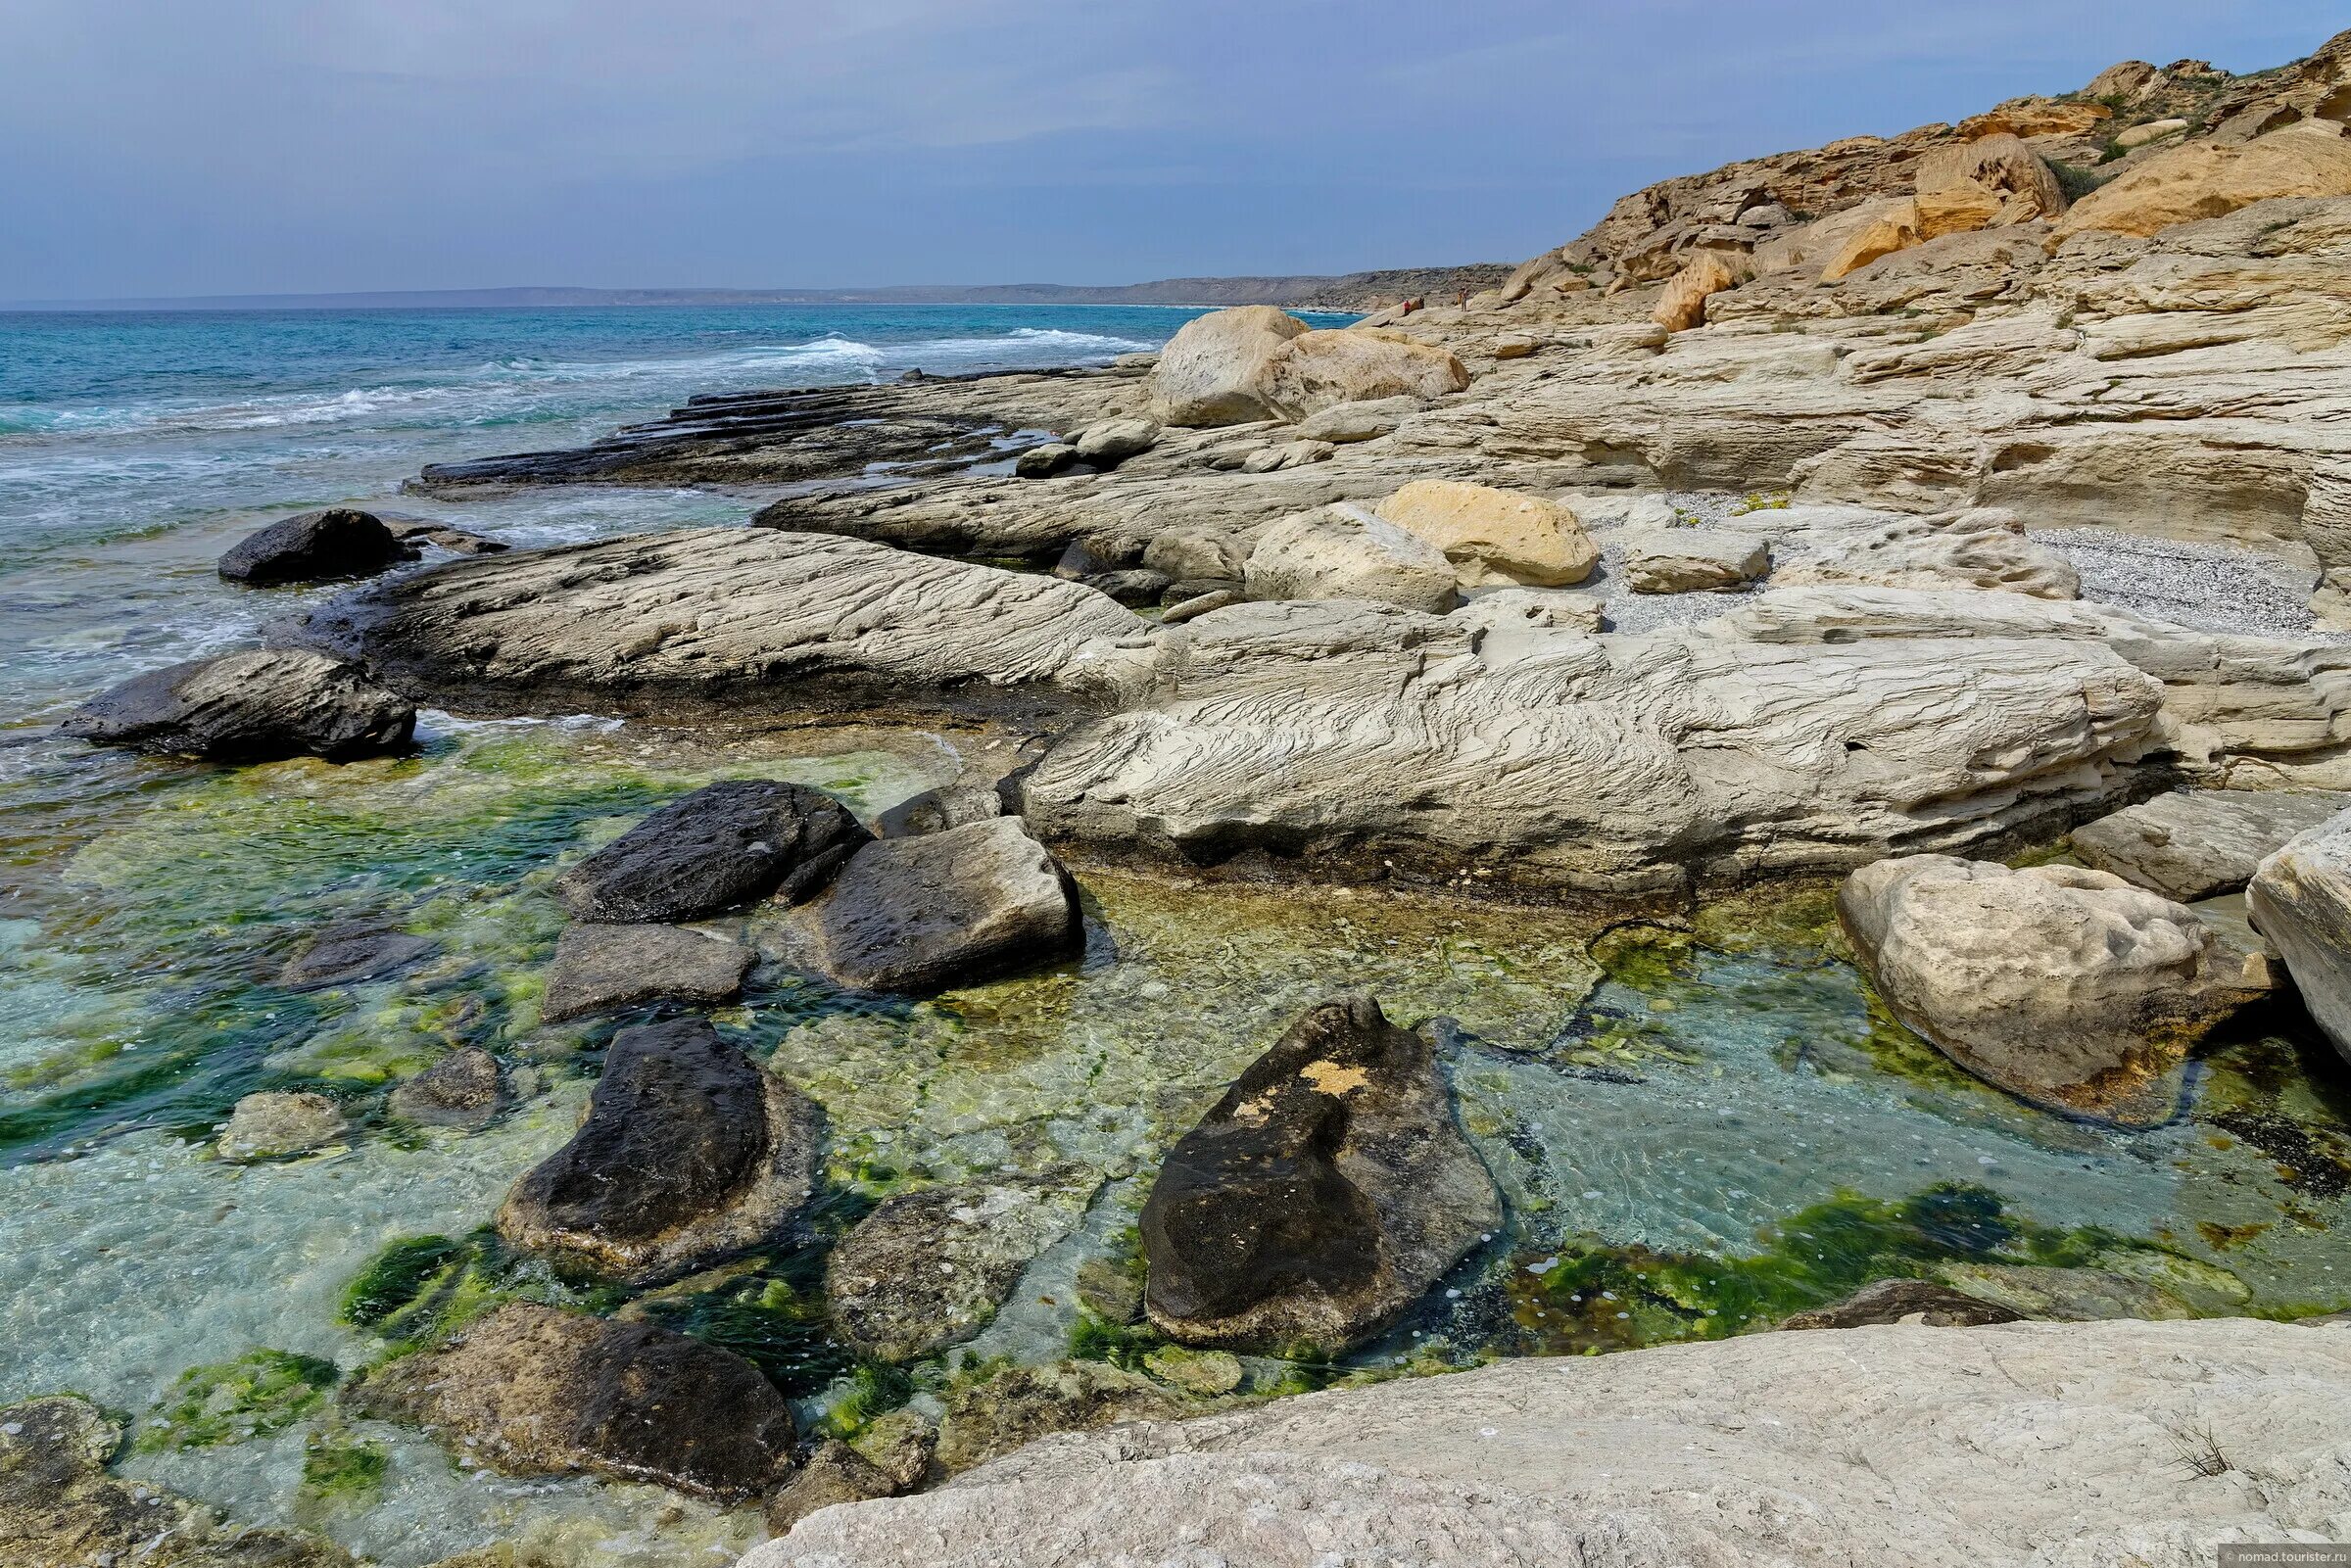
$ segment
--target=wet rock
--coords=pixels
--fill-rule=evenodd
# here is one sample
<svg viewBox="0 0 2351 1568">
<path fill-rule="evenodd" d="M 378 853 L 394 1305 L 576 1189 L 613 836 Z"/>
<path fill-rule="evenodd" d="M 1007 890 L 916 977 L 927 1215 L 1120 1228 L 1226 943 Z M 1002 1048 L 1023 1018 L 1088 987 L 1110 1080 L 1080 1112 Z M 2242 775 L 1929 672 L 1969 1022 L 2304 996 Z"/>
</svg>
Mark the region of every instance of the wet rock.
<svg viewBox="0 0 2351 1568">
<path fill-rule="evenodd" d="M 2247 886 L 2248 914 L 2259 932 L 2278 949 L 2312 1019 L 2347 1059 L 2351 1061 L 2351 813 L 2345 813 L 2302 833 L 2262 863 Z"/>
<path fill-rule="evenodd" d="M 715 1005 L 738 997 L 755 957 L 749 947 L 723 937 L 667 926 L 577 924 L 561 934 L 547 974 L 542 1021 L 552 1022 L 663 998 L 694 1005 Z"/>
<path fill-rule="evenodd" d="M 497 554 L 512 547 L 504 542 L 464 529 L 427 519 L 384 514 L 382 520 L 395 539 L 408 547 L 428 544 L 459 555 Z"/>
<path fill-rule="evenodd" d="M 1037 479 L 1054 477 L 1070 469 L 1079 459 L 1077 449 L 1069 443 L 1051 442 L 1024 450 L 1015 460 L 1015 473 L 1019 478 Z"/>
<path fill-rule="evenodd" d="M 904 838 L 985 821 L 1003 814 L 1003 799 L 994 784 L 956 784 L 921 792 L 881 813 L 872 824 L 877 838 Z"/>
<path fill-rule="evenodd" d="M 504 1096 L 498 1059 L 481 1047 L 466 1047 L 451 1053 L 436 1064 L 395 1088 L 388 1098 L 389 1110 L 408 1120 L 424 1124 L 478 1126 L 497 1113 Z"/>
<path fill-rule="evenodd" d="M 1136 557 L 1133 548 L 1121 548 L 1114 541 L 1098 537 L 1071 541 L 1053 567 L 1053 575 L 1065 581 L 1081 582 L 1124 568 Z"/>
<path fill-rule="evenodd" d="M 1714 528 L 1676 527 L 1662 529 L 1625 531 L 1611 541 L 1627 585 L 1637 593 L 1661 594 L 1734 590 L 1746 587 L 1769 571 L 1770 559 L 1766 542 L 1752 534 Z"/>
<path fill-rule="evenodd" d="M 122 1443 L 122 1428 L 99 1406 L 75 1395 L 35 1398 L 0 1409 L 0 1550 L 10 1568 L 90 1568 L 114 1563 L 152 1568 L 352 1568 L 351 1556 L 333 1544 L 300 1532 L 230 1527 L 205 1506 L 147 1482 L 122 1481 L 105 1469 Z"/>
<path fill-rule="evenodd" d="M 1909 856 L 1869 865 L 1847 879 L 1838 900 L 1840 920 L 1861 966 L 1895 1016 L 1964 1068 L 2010 1093 L 2045 1107 L 2134 1126 L 2164 1120 L 2174 1110 L 2172 1072 L 2191 1046 L 2263 990 L 2244 955 L 2231 953 L 2190 910 L 2103 872 L 2059 864 L 2020 869 L 1943 856 Z"/>
<path fill-rule="evenodd" d="M 1075 1360 L 1048 1366 L 1014 1367 L 982 1381 L 951 1389 L 936 1457 L 949 1473 L 959 1472 L 1052 1434 L 1086 1431 L 1123 1422 L 1167 1419 L 1187 1412 L 1188 1402 L 1141 1375 L 1098 1361 Z"/>
<path fill-rule="evenodd" d="M 1082 461 L 1108 468 L 1150 450 L 1159 441 L 1160 427 L 1148 420 L 1128 418 L 1113 418 L 1092 424 L 1077 434 L 1073 443 L 1077 457 Z"/>
<path fill-rule="evenodd" d="M 1155 1326 L 1184 1343 L 1239 1349 L 1343 1349 L 1376 1332 L 1418 1298 L 1501 1221 L 1495 1183 L 1456 1123 L 1449 1087 L 1426 1038 L 1390 1024 L 1371 996 L 1359 994 L 1316 1006 L 1247 1070 L 1167 1157 L 1141 1216 L 1141 1233 L 1149 1267 L 1146 1307 Z"/>
<path fill-rule="evenodd" d="M 1408 484 L 1379 504 L 1377 515 L 1437 546 L 1454 565 L 1461 588 L 1497 586 L 1562 587 L 1585 581 L 1602 556 L 1571 509 L 1539 497 L 1453 481 L 1423 480 Z"/>
<path fill-rule="evenodd" d="M 2262 862 L 2292 839 L 2351 806 L 2351 793 L 2336 791 L 2181 790 L 2128 808 L 2073 831 L 2071 848 L 2081 861 L 2184 904 L 2242 890 Z"/>
<path fill-rule="evenodd" d="M 585 1120 L 571 1141 L 519 1179 L 496 1219 L 501 1235 L 517 1247 L 629 1283 L 642 1284 L 683 1273 L 777 1234 L 804 1206 L 814 1186 L 819 1112 L 803 1095 L 720 1039 L 706 1020 L 690 1019 L 621 1030 L 612 1040 Z"/>
<path fill-rule="evenodd" d="M 307 754 L 342 762 L 405 748 L 412 736 L 415 710 L 407 699 L 370 682 L 355 667 L 314 652 L 263 648 L 188 661 L 137 677 L 88 700 L 59 725 L 61 735 L 156 754 L 190 756 L 223 762 L 259 762 Z"/>
<path fill-rule="evenodd" d="M 863 1353 L 885 1360 L 912 1360 L 968 1338 L 986 1324 L 1030 1261 L 1073 1231 L 1098 1184 L 1067 1169 L 1031 1180 L 1007 1180 L 929 1189 L 888 1198 L 836 1246 L 827 1262 L 826 1289 L 837 1325 L 844 1338 Z"/>
<path fill-rule="evenodd" d="M 735 780 L 710 784 L 659 809 L 563 875 L 556 883 L 557 898 L 581 921 L 615 924 L 661 923 L 699 919 L 775 895 L 794 904 L 812 896 L 871 835 L 839 799 L 808 786 L 771 780 Z"/>
<path fill-rule="evenodd" d="M 303 1154 L 342 1142 L 350 1127 L 337 1104 L 326 1096 L 312 1092 L 264 1091 L 246 1095 L 237 1102 L 216 1145 L 220 1158 L 234 1162 L 255 1162 Z"/>
<path fill-rule="evenodd" d="M 219 558 L 216 569 L 222 578 L 259 586 L 370 576 L 418 553 L 372 513 L 338 507 L 308 512 L 273 523 L 240 541 Z"/>
<path fill-rule="evenodd" d="M 1075 1283 L 1080 1306 L 1108 1324 L 1123 1325 L 1133 1323 L 1142 1315 L 1143 1280 L 1139 1272 L 1108 1259 L 1092 1258 L 1080 1264 Z"/>
<path fill-rule="evenodd" d="M 824 1507 L 889 1497 L 903 1490 L 885 1472 L 839 1439 L 825 1439 L 786 1485 L 770 1496 L 765 1505 L 765 1522 L 771 1535 L 782 1537 L 802 1518 Z"/>
<path fill-rule="evenodd" d="M 304 950 L 288 961 L 277 976 L 279 985 L 297 989 L 310 989 L 380 979 L 401 971 L 435 949 L 429 939 L 362 923 L 348 923 L 318 929 Z"/>
<path fill-rule="evenodd" d="M 1262 600 L 1364 599 L 1438 614 L 1453 608 L 1458 598 L 1455 567 L 1434 545 L 1361 506 L 1343 503 L 1287 518 L 1265 531 L 1249 556 L 1242 573 L 1249 597 Z"/>
<path fill-rule="evenodd" d="M 455 1449 L 516 1475 L 587 1473 L 613 1480 L 654 1483 L 727 1504 L 754 1500 L 788 1476 L 795 1429 L 789 1404 L 754 1365 L 725 1351 L 648 1323 L 605 1320 L 530 1304 L 508 1304 L 443 1348 L 392 1360 L 348 1389 L 345 1401 L 362 1414 L 426 1426 Z"/>
<path fill-rule="evenodd" d="M 1144 1357 L 1145 1369 L 1156 1379 L 1183 1393 L 1200 1398 L 1212 1398 L 1227 1394 L 1240 1387 L 1245 1371 L 1237 1356 L 1223 1351 L 1192 1351 L 1171 1345 L 1152 1352 Z"/>
<path fill-rule="evenodd" d="M 1074 886 L 1056 859 L 1030 835 L 1018 818 L 998 818 L 910 838 L 878 840 L 858 849 L 826 892 L 804 912 L 818 967 L 840 983 L 863 989 L 922 993 L 978 981 L 1068 956 L 1082 938 Z"/>
<path fill-rule="evenodd" d="M 1937 1282 L 1913 1279 L 1885 1279 L 1866 1286 L 1839 1303 L 1790 1315 L 1774 1326 L 1782 1330 L 1837 1329 L 1910 1322 L 1939 1327 L 1968 1327 L 2017 1321 L 2024 1315 L 2010 1307 L 1974 1297 Z"/>
<path fill-rule="evenodd" d="M 1189 595 L 1166 606 L 1161 617 L 1161 625 L 1179 625 L 1215 610 L 1246 601 L 1246 594 L 1236 589 L 1221 588 Z"/>
<path fill-rule="evenodd" d="M 2063 1321 L 2110 1320 L 2123 1318 L 2159 1320 L 2190 1318 L 2198 1314 L 2177 1297 L 2153 1284 L 2107 1269 L 2020 1264 L 1946 1264 L 1939 1271 L 1945 1282 L 1972 1297 L 2026 1316 Z"/>
</svg>

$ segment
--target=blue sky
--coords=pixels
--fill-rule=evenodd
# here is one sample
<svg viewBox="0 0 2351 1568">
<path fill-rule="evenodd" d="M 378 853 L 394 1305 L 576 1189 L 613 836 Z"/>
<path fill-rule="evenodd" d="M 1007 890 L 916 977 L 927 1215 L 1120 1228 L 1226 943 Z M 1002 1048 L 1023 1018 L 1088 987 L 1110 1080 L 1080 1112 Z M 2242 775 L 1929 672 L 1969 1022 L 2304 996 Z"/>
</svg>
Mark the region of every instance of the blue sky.
<svg viewBox="0 0 2351 1568">
<path fill-rule="evenodd" d="M 2072 89 L 2115 59 L 2201 57 L 2242 71 L 2296 57 L 2351 24 L 2347 0 L 1917 0 L 1878 6 L 1844 0 L 0 0 L 0 299 L 490 286 L 814 286 L 928 282 L 1121 282 L 1182 274 L 1317 272 L 1524 257 L 1573 237 L 1626 189 L 1736 158 L 1964 116 L 2010 95 Z"/>
</svg>

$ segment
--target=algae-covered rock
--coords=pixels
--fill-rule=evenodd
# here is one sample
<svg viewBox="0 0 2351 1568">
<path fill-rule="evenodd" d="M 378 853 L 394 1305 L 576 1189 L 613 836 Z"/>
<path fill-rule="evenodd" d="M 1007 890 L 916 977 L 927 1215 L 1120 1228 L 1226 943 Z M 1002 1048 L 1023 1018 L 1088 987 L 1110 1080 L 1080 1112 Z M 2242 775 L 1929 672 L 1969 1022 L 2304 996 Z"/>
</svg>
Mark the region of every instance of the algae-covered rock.
<svg viewBox="0 0 2351 1568">
<path fill-rule="evenodd" d="M 392 1360 L 348 1389 L 345 1401 L 360 1413 L 421 1425 L 467 1453 L 516 1475 L 585 1473 L 616 1480 L 649 1482 L 727 1503 L 756 1499 L 789 1473 L 795 1429 L 789 1403 L 750 1362 L 695 1339 L 646 1323 L 610 1321 L 529 1304 L 511 1304 L 481 1319 L 445 1347 Z"/>
<path fill-rule="evenodd" d="M 1071 1360 L 1048 1366 L 1015 1367 L 950 1389 L 936 1455 L 940 1465 L 954 1474 L 1053 1433 L 1083 1431 L 1122 1422 L 1170 1418 L 1186 1412 L 1187 1402 L 1146 1377 L 1098 1361 Z"/>
<path fill-rule="evenodd" d="M 1781 1320 L 1775 1327 L 1792 1331 L 1847 1328 L 1895 1323 L 1966 1327 L 2016 1321 L 2025 1315 L 2013 1307 L 1982 1299 L 1932 1281 L 1902 1278 L 1876 1281 L 1844 1300 L 1819 1308 L 1796 1313 Z"/>
<path fill-rule="evenodd" d="M 903 1489 L 891 1477 L 840 1439 L 825 1439 L 791 1478 L 766 1500 L 765 1517 L 768 1530 L 777 1537 L 786 1534 L 801 1518 L 824 1507 L 889 1497 Z"/>
<path fill-rule="evenodd" d="M 1015 818 L 995 818 L 918 836 L 874 841 L 859 849 L 827 891 L 804 911 L 822 971 L 845 986 L 919 994 L 980 980 L 1065 957 L 1078 947 L 1082 928 L 1073 884 L 1060 864 Z"/>
<path fill-rule="evenodd" d="M 238 1101 L 216 1145 L 222 1160 L 248 1162 L 289 1157 L 307 1153 L 343 1141 L 350 1127 L 335 1100 L 314 1092 L 266 1091 L 247 1095 Z"/>
<path fill-rule="evenodd" d="M 1946 1264 L 1938 1271 L 1944 1282 L 1974 1298 L 2007 1307 L 2025 1316 L 2073 1322 L 2126 1318 L 2161 1320 L 2190 1318 L 2198 1314 L 2177 1297 L 2149 1282 L 2105 1268 L 1984 1262 Z"/>
<path fill-rule="evenodd" d="M 202 1448 L 237 1442 L 282 1430 L 317 1406 L 342 1379 L 336 1364 L 322 1358 L 259 1348 L 230 1362 L 191 1367 L 182 1372 L 141 1432 L 138 1446 L 147 1449 Z"/>
<path fill-rule="evenodd" d="M 870 835 L 839 799 L 805 785 L 770 780 L 733 780 L 710 784 L 663 807 L 564 874 L 556 884 L 557 895 L 577 919 L 602 924 L 662 923 L 699 919 L 775 895 L 795 903 L 814 893 Z"/>
<path fill-rule="evenodd" d="M 1073 1231 L 1099 1182 L 1074 1169 L 1061 1169 L 1034 1179 L 1012 1179 L 930 1189 L 888 1197 L 835 1247 L 827 1262 L 826 1288 L 840 1333 L 863 1353 L 888 1360 L 911 1360 L 967 1338 L 984 1325 L 1030 1261 Z"/>
<path fill-rule="evenodd" d="M 454 1052 L 394 1089 L 388 1098 L 389 1109 L 396 1115 L 423 1124 L 477 1126 L 495 1115 L 505 1096 L 498 1059 L 480 1047 L 466 1047 Z"/>
<path fill-rule="evenodd" d="M 415 963 L 435 949 L 430 939 L 387 928 L 367 922 L 351 922 L 327 927 L 314 931 L 300 952 L 290 958 L 278 974 L 278 983 L 290 988 L 309 989 L 351 984 L 385 977 Z"/>
<path fill-rule="evenodd" d="M 642 1284 L 687 1272 L 729 1252 L 754 1245 L 774 1234 L 801 1209 L 813 1189 L 819 1110 L 792 1086 L 760 1069 L 699 1018 L 625 1029 L 614 1037 L 586 1118 L 571 1141 L 519 1179 L 498 1214 L 498 1232 L 517 1247 L 621 1280 Z"/>
</svg>

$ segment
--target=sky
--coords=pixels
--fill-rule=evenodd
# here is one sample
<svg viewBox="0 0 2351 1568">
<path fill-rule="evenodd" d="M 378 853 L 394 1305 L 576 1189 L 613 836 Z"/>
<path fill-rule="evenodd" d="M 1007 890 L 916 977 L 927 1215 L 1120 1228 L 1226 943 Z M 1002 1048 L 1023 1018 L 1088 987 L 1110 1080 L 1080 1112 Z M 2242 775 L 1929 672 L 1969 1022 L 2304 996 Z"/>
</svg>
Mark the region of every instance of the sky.
<svg viewBox="0 0 2351 1568">
<path fill-rule="evenodd" d="M 1735 159 L 1967 116 L 2008 96 L 2074 89 L 2115 60 L 2202 58 L 2240 72 L 2284 62 L 2351 24 L 2350 0 L 0 0 L 0 300 L 553 285 L 755 288 L 1006 282 L 1118 283 L 1186 275 L 1314 273 L 1525 258 L 1574 237 L 1626 190 Z"/>
</svg>

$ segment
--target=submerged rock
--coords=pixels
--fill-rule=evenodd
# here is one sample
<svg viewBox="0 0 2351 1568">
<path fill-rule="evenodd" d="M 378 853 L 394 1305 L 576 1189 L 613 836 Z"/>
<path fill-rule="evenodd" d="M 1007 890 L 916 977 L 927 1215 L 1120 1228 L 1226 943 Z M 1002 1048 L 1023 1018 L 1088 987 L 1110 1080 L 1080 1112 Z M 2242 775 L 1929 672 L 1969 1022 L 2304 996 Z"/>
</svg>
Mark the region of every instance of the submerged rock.
<svg viewBox="0 0 2351 1568">
<path fill-rule="evenodd" d="M 2247 886 L 2248 914 L 2257 930 L 2278 949 L 2312 1019 L 2347 1059 L 2351 1061 L 2351 811 L 2299 834 L 2261 864 Z"/>
<path fill-rule="evenodd" d="M 1248 557 L 1242 572 L 1249 597 L 1262 600 L 1363 599 L 1440 614 L 1457 604 L 1457 573 L 1444 551 L 1421 537 L 1360 506 L 1339 504 L 1288 518 L 1267 529 Z"/>
<path fill-rule="evenodd" d="M 374 575 L 399 562 L 416 558 L 417 551 L 371 512 L 339 507 L 307 512 L 273 523 L 240 541 L 219 558 L 216 571 L 225 579 L 256 585 L 308 582 Z"/>
<path fill-rule="evenodd" d="M 842 985 L 873 990 L 925 993 L 1057 960 L 1075 952 L 1083 934 L 1074 887 L 1059 862 L 1014 818 L 1000 817 L 906 838 L 877 840 L 857 850 L 829 889 L 803 912 L 820 969 Z"/>
<path fill-rule="evenodd" d="M 754 1365 L 724 1350 L 648 1323 L 602 1319 L 518 1302 L 502 1307 L 442 1348 L 391 1360 L 347 1389 L 345 1402 L 361 1413 L 425 1426 L 453 1448 L 514 1475 L 588 1473 L 613 1480 L 653 1483 L 724 1503 L 755 1500 L 788 1476 L 796 1433 L 790 1405 Z"/>
<path fill-rule="evenodd" d="M 1774 1326 L 1783 1331 L 1837 1329 L 1898 1323 L 1915 1323 L 1939 1327 L 1969 1327 L 2017 1321 L 2024 1315 L 2018 1310 L 1932 1281 L 1902 1278 L 1874 1281 L 1839 1303 L 1791 1315 Z"/>
<path fill-rule="evenodd" d="M 564 929 L 547 973 L 542 1021 L 552 1022 L 662 998 L 699 1006 L 723 1003 L 739 995 L 755 957 L 748 947 L 724 937 L 667 926 L 577 924 Z"/>
<path fill-rule="evenodd" d="M 771 780 L 734 780 L 708 785 L 655 811 L 616 839 L 563 874 L 554 890 L 567 909 L 581 921 L 613 924 L 663 923 L 699 919 L 776 895 L 793 904 L 810 897 L 871 834 L 837 798 L 805 785 Z"/>
<path fill-rule="evenodd" d="M 2177 1297 L 2152 1283 L 2107 1269 L 2026 1264 L 1951 1263 L 1940 1270 L 1945 1281 L 1971 1297 L 2012 1309 L 2017 1314 L 2063 1321 L 2087 1321 L 2128 1318 L 2157 1320 L 2189 1318 L 2198 1314 Z"/>
<path fill-rule="evenodd" d="M 1335 1352 L 1373 1334 L 1416 1300 L 1501 1221 L 1496 1185 L 1455 1120 L 1451 1093 L 1427 1038 L 1390 1024 L 1371 996 L 1359 994 L 1316 1006 L 1239 1077 L 1198 1125 L 1170 1150 L 1141 1216 L 1141 1233 L 1148 1262 L 1147 1312 L 1159 1329 L 1187 1344 L 1277 1351 L 1297 1347 Z"/>
<path fill-rule="evenodd" d="M 1013 1179 L 928 1189 L 888 1198 L 836 1246 L 827 1261 L 826 1290 L 839 1331 L 862 1353 L 892 1362 L 916 1359 L 968 1338 L 991 1319 L 1004 1297 L 1032 1259 L 1072 1233 L 1099 1181 L 1081 1181 L 1074 1169 L 1024 1180 Z"/>
<path fill-rule="evenodd" d="M 2179 790 L 2128 808 L 2073 831 L 2072 850 L 2083 862 L 2185 904 L 2242 890 L 2263 861 L 2296 836 L 2351 806 L 2351 793 L 2336 791 Z"/>
<path fill-rule="evenodd" d="M 1080 1432 L 1124 1422 L 1166 1419 L 1188 1412 L 1190 1403 L 1146 1377 L 1099 1361 L 1072 1360 L 1046 1366 L 1015 1366 L 988 1378 L 950 1389 L 936 1451 L 937 1463 L 952 1474 L 1054 1434 Z"/>
<path fill-rule="evenodd" d="M 504 1097 L 499 1061 L 489 1052 L 479 1047 L 466 1047 L 451 1053 L 436 1064 L 395 1088 L 388 1097 L 389 1110 L 408 1120 L 425 1124 L 476 1126 L 494 1117 Z"/>
<path fill-rule="evenodd" d="M 2171 1071 L 2195 1042 L 2267 988 L 2192 911 L 2101 871 L 2057 864 L 2022 869 L 1926 854 L 1878 862 L 1848 878 L 1838 898 L 1839 918 L 1861 965 L 1895 1015 L 1964 1068 L 2010 1093 L 2045 1107 L 2135 1126 L 2162 1121 L 2176 1109 Z"/>
<path fill-rule="evenodd" d="M 314 931 L 303 951 L 288 961 L 277 976 L 277 983 L 290 988 L 310 989 L 379 979 L 402 970 L 431 952 L 436 946 L 431 940 L 365 923 L 349 923 L 324 927 Z"/>
<path fill-rule="evenodd" d="M 772 1236 L 798 1212 L 814 1189 L 819 1112 L 803 1095 L 720 1039 L 706 1020 L 693 1019 L 624 1029 L 613 1037 L 585 1120 L 573 1139 L 518 1180 L 498 1214 L 498 1231 L 515 1246 L 629 1283 L 643 1284 L 685 1272 Z"/>
<path fill-rule="evenodd" d="M 220 1158 L 234 1162 L 253 1162 L 304 1154 L 343 1141 L 350 1127 L 339 1106 L 327 1096 L 312 1092 L 264 1091 L 244 1096 L 237 1103 L 216 1145 Z"/>
<path fill-rule="evenodd" d="M 837 1504 L 891 1497 L 903 1490 L 896 1480 L 840 1439 L 824 1439 L 787 1483 L 773 1494 L 765 1502 L 765 1523 L 771 1535 L 782 1537 L 806 1515 Z"/>
<path fill-rule="evenodd" d="M 407 699 L 368 681 L 356 667 L 312 651 L 256 649 L 183 662 L 134 678 L 87 701 L 59 725 L 60 734 L 108 745 L 226 762 L 260 762 L 307 754 L 340 762 L 405 748 L 411 737 L 416 710 Z"/>
</svg>

